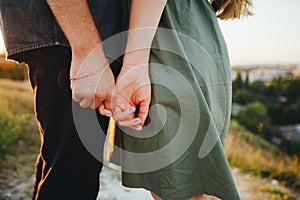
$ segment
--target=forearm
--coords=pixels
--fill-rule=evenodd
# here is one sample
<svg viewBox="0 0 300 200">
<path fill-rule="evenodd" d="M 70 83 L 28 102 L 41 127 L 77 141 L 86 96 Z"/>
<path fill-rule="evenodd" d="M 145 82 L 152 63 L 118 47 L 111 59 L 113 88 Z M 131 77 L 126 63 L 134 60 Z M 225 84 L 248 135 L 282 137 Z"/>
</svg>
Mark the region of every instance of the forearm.
<svg viewBox="0 0 300 200">
<path fill-rule="evenodd" d="M 149 65 L 149 57 L 152 41 L 156 32 L 166 1 L 167 0 L 131 0 L 131 5 L 128 37 L 123 61 L 123 65 L 116 84 L 116 90 L 117 94 L 113 111 L 113 118 L 118 121 L 119 125 L 133 128 L 137 130 L 141 130 L 147 117 L 151 100 L 151 84 L 148 67 Z M 139 105 L 138 113 L 132 113 L 129 111 L 133 108 L 135 108 Z M 139 115 L 134 118 L 135 114 Z"/>
<path fill-rule="evenodd" d="M 53 13 L 61 27 L 67 38 L 71 46 L 72 50 L 72 54 L 78 56 L 85 56 L 98 45 L 102 42 L 98 32 L 92 16 L 88 5 L 86 0 L 47 0 L 48 3 Z"/>
<path fill-rule="evenodd" d="M 159 23 L 161 16 L 167 0 L 132 0 L 131 3 L 129 30 L 127 45 L 126 49 L 126 53 L 137 50 L 143 48 L 140 52 L 146 54 L 150 51 L 151 45 Z"/>
</svg>

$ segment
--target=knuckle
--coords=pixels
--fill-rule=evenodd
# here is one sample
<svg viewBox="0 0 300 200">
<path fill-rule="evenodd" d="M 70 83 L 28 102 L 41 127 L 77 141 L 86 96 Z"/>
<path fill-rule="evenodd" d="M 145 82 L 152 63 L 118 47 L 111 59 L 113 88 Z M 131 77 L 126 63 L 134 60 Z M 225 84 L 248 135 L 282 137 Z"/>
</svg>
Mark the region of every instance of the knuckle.
<svg viewBox="0 0 300 200">
<path fill-rule="evenodd" d="M 79 103 L 82 108 L 87 108 L 88 107 L 86 103 L 81 102 Z"/>
<path fill-rule="evenodd" d="M 95 104 L 96 103 L 92 103 L 89 107 L 92 109 L 96 109 L 97 108 Z"/>
<path fill-rule="evenodd" d="M 120 126 L 125 126 L 127 124 L 123 121 L 120 121 L 118 122 Z"/>
<path fill-rule="evenodd" d="M 95 98 L 100 99 L 104 99 L 105 97 L 106 96 L 102 94 L 104 93 L 96 93 L 95 96 Z"/>
<path fill-rule="evenodd" d="M 100 102 L 99 104 L 96 100 L 94 103 L 94 107 L 97 108 L 99 108 L 99 112 L 101 110 L 100 106 Z"/>
<path fill-rule="evenodd" d="M 87 93 L 83 96 L 86 98 L 90 100 L 92 100 L 94 97 L 95 96 L 91 93 Z"/>
<path fill-rule="evenodd" d="M 90 107 L 91 109 L 95 109 L 97 108 L 93 105 L 91 105 Z"/>
<path fill-rule="evenodd" d="M 123 120 L 122 119 L 122 118 L 120 114 L 121 113 L 115 113 L 117 112 L 113 113 L 113 118 L 117 121 Z"/>
<path fill-rule="evenodd" d="M 73 90 L 72 97 L 75 98 L 79 98 L 79 94 L 74 91 Z"/>
<path fill-rule="evenodd" d="M 121 118 L 117 115 L 113 115 L 114 120 L 119 121 L 120 119 Z"/>
</svg>

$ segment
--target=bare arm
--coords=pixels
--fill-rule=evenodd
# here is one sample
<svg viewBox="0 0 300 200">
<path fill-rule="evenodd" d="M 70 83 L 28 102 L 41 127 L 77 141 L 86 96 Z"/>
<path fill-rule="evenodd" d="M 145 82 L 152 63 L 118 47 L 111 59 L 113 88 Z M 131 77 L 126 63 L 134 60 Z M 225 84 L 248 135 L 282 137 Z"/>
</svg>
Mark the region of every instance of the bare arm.
<svg viewBox="0 0 300 200">
<path fill-rule="evenodd" d="M 129 29 L 139 28 L 150 27 L 155 27 L 157 28 L 159 22 L 163 11 L 166 4 L 167 0 L 151 0 L 153 1 L 145 0 L 132 0 L 131 7 L 130 20 L 130 24 Z"/>
<path fill-rule="evenodd" d="M 128 37 L 122 69 L 118 78 L 116 86 L 117 90 L 116 101 L 113 112 L 114 118 L 118 121 L 120 125 L 129 127 L 141 130 L 147 116 L 149 107 L 151 100 L 151 87 L 148 69 L 148 64 L 151 45 L 159 23 L 163 10 L 167 0 L 131 0 L 131 8 Z M 130 111 L 138 105 L 140 106 L 138 117 L 134 119 L 134 115 Z"/>
<path fill-rule="evenodd" d="M 148 59 L 149 53 L 154 36 L 160 20 L 161 16 L 167 0 L 132 0 L 131 7 L 130 16 L 129 31 L 127 45 L 125 55 L 125 62 L 126 60 L 126 54 L 136 49 L 140 49 L 142 47 L 147 47 L 142 51 Z"/>
<path fill-rule="evenodd" d="M 73 55 L 82 57 L 87 55 L 89 53 L 98 45 L 102 42 L 98 32 L 87 3 L 87 1 L 81 0 L 47 0 L 48 3 L 52 11 L 61 27 L 67 38 L 71 46 Z M 102 52 L 102 57 L 105 54 Z"/>
<path fill-rule="evenodd" d="M 94 74 L 82 79 L 73 81 L 71 82 L 72 94 L 74 100 L 81 103 L 79 104 L 83 107 L 89 107 L 94 108 L 99 106 L 103 108 L 106 107 L 110 109 L 111 90 L 113 90 L 115 82 L 111 70 L 108 65 L 101 43 L 101 39 L 90 11 L 88 4 L 86 0 L 46 0 L 66 36 L 70 44 L 72 51 L 72 59 L 70 73 L 71 77 L 81 77 L 87 74 Z M 106 114 L 110 113 L 106 110 Z M 100 72 L 98 73 L 92 73 L 94 72 Z"/>
</svg>

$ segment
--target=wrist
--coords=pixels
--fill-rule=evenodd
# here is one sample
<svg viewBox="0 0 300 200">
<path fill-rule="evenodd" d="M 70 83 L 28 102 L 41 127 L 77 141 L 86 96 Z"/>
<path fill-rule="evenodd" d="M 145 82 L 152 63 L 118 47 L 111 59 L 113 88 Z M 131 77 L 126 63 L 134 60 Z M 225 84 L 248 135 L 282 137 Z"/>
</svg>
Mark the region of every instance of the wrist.
<svg viewBox="0 0 300 200">
<path fill-rule="evenodd" d="M 105 69 L 108 65 L 109 67 L 109 62 L 104 54 L 102 47 L 103 46 L 97 46 L 93 48 L 85 48 L 84 50 L 80 51 L 73 51 L 72 49 L 72 60 L 70 72 L 70 76 L 73 77 L 83 76 L 86 74 L 92 73 L 96 71 L 106 70 Z"/>
<path fill-rule="evenodd" d="M 129 52 L 125 52 L 125 54 L 123 60 L 123 67 L 129 68 L 144 65 L 148 65 L 149 63 L 150 52 L 150 48 L 148 49 L 142 49 Z"/>
<path fill-rule="evenodd" d="M 84 71 L 78 74 L 77 72 L 75 76 L 70 73 L 70 77 L 69 79 L 74 81 L 77 80 L 78 80 L 90 77 L 100 73 L 100 74 L 106 70 L 107 68 L 111 69 L 107 66 L 109 66 L 109 64 L 108 60 L 105 60 L 103 65 L 96 66 L 92 68 L 86 68 L 81 71 Z"/>
<path fill-rule="evenodd" d="M 97 51 L 98 55 L 102 58 L 106 57 L 105 56 L 102 45 L 100 40 L 98 41 L 94 41 L 82 42 L 74 44 L 71 44 L 72 56 L 74 56 L 78 58 L 82 58 L 84 59 L 92 53 L 92 52 Z"/>
</svg>

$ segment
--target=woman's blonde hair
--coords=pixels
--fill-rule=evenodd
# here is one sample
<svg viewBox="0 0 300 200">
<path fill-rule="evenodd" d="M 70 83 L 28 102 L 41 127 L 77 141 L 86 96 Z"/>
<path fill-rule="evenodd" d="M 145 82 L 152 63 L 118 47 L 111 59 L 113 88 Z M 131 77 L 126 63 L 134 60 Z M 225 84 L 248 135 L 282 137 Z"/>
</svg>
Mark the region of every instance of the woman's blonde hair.
<svg viewBox="0 0 300 200">
<path fill-rule="evenodd" d="M 252 6 L 251 0 L 211 0 L 211 3 L 219 18 L 224 20 L 229 19 L 239 18 L 244 15 L 244 16 L 248 16 L 252 14 L 250 10 L 249 11 L 251 4 Z"/>
</svg>

